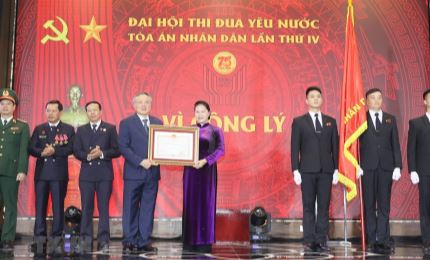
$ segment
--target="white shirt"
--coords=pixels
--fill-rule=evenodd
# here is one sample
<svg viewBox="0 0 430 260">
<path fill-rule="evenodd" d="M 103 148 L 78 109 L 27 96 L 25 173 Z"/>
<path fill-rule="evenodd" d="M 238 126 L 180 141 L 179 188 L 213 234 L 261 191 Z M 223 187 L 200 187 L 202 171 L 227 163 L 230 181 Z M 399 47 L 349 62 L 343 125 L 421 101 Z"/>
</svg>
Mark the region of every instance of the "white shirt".
<svg viewBox="0 0 430 260">
<path fill-rule="evenodd" d="M 57 123 L 49 123 L 49 126 L 52 127 L 57 127 L 60 121 L 55 122 Z"/>
<path fill-rule="evenodd" d="M 374 114 L 378 113 L 378 117 L 380 122 L 381 122 L 381 126 L 382 124 L 383 113 L 382 110 L 377 111 L 369 110 L 370 115 L 374 126 L 376 130 L 376 115 Z"/>
<path fill-rule="evenodd" d="M 427 112 L 426 115 L 430 122 L 430 112 Z"/>
<path fill-rule="evenodd" d="M 140 120 L 142 124 L 143 125 L 144 125 L 143 120 L 146 119 L 147 119 L 147 126 L 149 129 L 150 123 L 149 116 L 147 115 L 141 115 L 137 114 L 140 119 Z"/>
<path fill-rule="evenodd" d="M 95 123 L 96 127 L 95 131 L 97 131 L 101 123 L 101 120 L 98 121 L 94 123 L 92 122 L 90 122 L 91 129 L 93 130 L 93 126 Z"/>
<path fill-rule="evenodd" d="M 95 131 L 97 131 L 101 123 L 101 120 L 98 121 L 94 123 L 92 122 L 90 122 L 90 126 L 93 131 L 95 130 L 93 130 L 93 126 L 95 123 L 96 127 Z M 102 153 L 100 157 L 99 157 L 100 159 L 104 159 L 104 155 L 102 150 Z M 91 161 L 91 157 L 90 159 L 89 154 L 87 157 L 87 161 Z"/>
<path fill-rule="evenodd" d="M 1 117 L 1 124 L 4 125 L 4 121 L 6 120 L 7 121 L 6 125 L 7 124 L 12 120 L 13 116 L 12 116 L 8 118 Z"/>
<path fill-rule="evenodd" d="M 312 119 L 314 126 L 315 130 L 316 129 L 316 125 L 315 123 L 316 117 L 315 119 L 315 114 L 318 114 L 318 119 L 321 125 L 322 126 L 323 126 L 322 121 L 322 113 L 320 111 L 316 112 L 313 112 L 309 111 L 309 113 Z"/>
</svg>

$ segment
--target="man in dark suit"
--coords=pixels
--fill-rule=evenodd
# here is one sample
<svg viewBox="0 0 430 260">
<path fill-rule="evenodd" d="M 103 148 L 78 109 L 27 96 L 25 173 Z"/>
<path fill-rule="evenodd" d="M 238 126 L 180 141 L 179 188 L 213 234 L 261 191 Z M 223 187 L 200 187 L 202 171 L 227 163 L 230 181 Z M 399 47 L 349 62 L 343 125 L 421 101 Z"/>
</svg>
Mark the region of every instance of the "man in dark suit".
<svg viewBox="0 0 430 260">
<path fill-rule="evenodd" d="M 0 112 L 1 116 L 0 129 L 0 195 L 1 199 L 4 203 L 4 223 L 1 234 L 1 249 L 7 251 L 13 250 L 13 246 L 16 234 L 18 193 L 19 183 L 23 181 L 26 177 L 28 166 L 28 146 L 30 133 L 28 124 L 21 120 L 14 118 L 13 114 L 18 104 L 18 98 L 15 92 L 10 89 L 4 88 L 0 90 Z"/>
<path fill-rule="evenodd" d="M 115 126 L 101 120 L 102 110 L 101 104 L 96 101 L 90 101 L 85 106 L 86 113 L 90 122 L 78 128 L 74 142 L 74 154 L 81 162 L 81 168 L 79 178 L 79 185 L 81 196 L 82 214 L 80 230 L 81 242 L 81 250 L 88 252 L 92 250 L 93 229 L 93 225 L 92 221 L 93 217 L 95 193 L 97 195 L 97 203 L 99 215 L 98 236 L 97 234 L 98 246 L 98 250 L 106 251 L 109 247 L 110 234 L 109 223 L 109 202 L 112 191 L 113 173 L 112 159 L 120 156 L 118 144 L 118 136 Z"/>
<path fill-rule="evenodd" d="M 422 240 L 424 248 L 424 253 L 429 256 L 430 252 L 430 89 L 423 92 L 423 98 L 426 109 L 426 114 L 417 118 L 409 120 L 409 127 L 407 149 L 408 166 L 411 180 L 414 185 L 418 184 L 419 192 L 420 223 Z"/>
<path fill-rule="evenodd" d="M 322 104 L 322 95 L 321 90 L 317 87 L 311 86 L 306 91 L 306 103 L 309 109 L 309 112 L 299 117 L 294 118 L 292 125 L 291 144 L 291 162 L 294 175 L 294 180 L 297 185 L 301 185 L 303 209 L 303 220 L 304 242 L 307 250 L 316 251 L 328 251 L 327 241 L 329 222 L 329 208 L 331 193 L 331 185 L 338 183 L 338 133 L 336 121 L 335 119 L 321 113 L 320 109 Z M 315 203 L 317 200 L 317 216 L 315 216 Z"/>
<path fill-rule="evenodd" d="M 387 254 L 391 252 L 392 248 L 390 241 L 389 219 L 392 181 L 400 180 L 402 163 L 398 132 L 395 117 L 392 115 L 382 111 L 382 104 L 383 102 L 381 90 L 375 88 L 366 91 L 366 103 L 368 108 L 367 117 L 367 121 L 368 129 L 359 137 L 360 151 L 360 164 L 363 181 L 363 192 L 367 242 L 370 250 L 379 253 Z"/>
<path fill-rule="evenodd" d="M 53 215 L 53 221 L 51 237 L 49 239 L 48 254 L 61 254 L 62 242 L 62 236 L 64 224 L 64 200 L 66 195 L 68 179 L 68 156 L 72 154 L 73 150 L 74 128 L 71 126 L 60 121 L 61 111 L 63 110 L 63 106 L 61 102 L 57 100 L 51 100 L 46 105 L 45 109 L 48 122 L 36 126 L 33 132 L 30 142 L 29 151 L 31 155 L 37 158 L 34 181 L 35 181 L 36 213 L 36 217 L 34 229 L 34 239 L 33 250 L 39 250 L 39 253 L 46 253 L 40 251 L 40 247 L 46 247 L 47 232 L 46 229 L 46 217 L 49 194 L 51 194 Z"/>
<path fill-rule="evenodd" d="M 148 93 L 141 93 L 133 97 L 133 104 L 136 114 L 124 119 L 120 122 L 119 135 L 119 147 L 121 152 L 125 159 L 124 164 L 123 176 L 124 182 L 123 207 L 123 251 L 136 253 L 145 252 L 154 252 L 158 250 L 151 245 L 150 237 L 153 227 L 154 212 L 160 176 L 160 167 L 148 159 L 148 134 L 150 125 L 161 125 L 162 121 L 155 117 L 149 115 L 151 109 L 152 99 Z"/>
</svg>

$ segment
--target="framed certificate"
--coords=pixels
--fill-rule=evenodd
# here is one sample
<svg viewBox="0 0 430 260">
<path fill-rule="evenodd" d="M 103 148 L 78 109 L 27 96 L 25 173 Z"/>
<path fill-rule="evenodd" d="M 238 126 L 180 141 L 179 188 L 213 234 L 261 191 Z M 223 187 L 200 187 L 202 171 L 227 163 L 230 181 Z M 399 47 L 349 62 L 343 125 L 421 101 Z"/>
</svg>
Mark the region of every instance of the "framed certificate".
<svg viewBox="0 0 430 260">
<path fill-rule="evenodd" d="M 157 125 L 150 125 L 149 130 L 148 158 L 159 164 L 166 165 L 173 165 L 190 166 L 194 165 L 194 162 L 198 160 L 199 146 L 199 129 L 196 127 L 176 127 Z"/>
</svg>

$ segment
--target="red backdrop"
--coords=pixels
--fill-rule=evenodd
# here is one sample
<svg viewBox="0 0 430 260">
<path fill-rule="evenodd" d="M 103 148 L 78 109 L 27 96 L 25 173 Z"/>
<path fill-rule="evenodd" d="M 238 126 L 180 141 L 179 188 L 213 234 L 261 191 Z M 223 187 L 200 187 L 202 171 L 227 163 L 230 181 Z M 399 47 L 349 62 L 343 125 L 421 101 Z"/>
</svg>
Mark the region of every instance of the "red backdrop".
<svg viewBox="0 0 430 260">
<path fill-rule="evenodd" d="M 226 141 L 226 155 L 219 163 L 218 194 L 217 207 L 227 209 L 251 209 L 257 205 L 263 206 L 277 218 L 302 218 L 301 189 L 293 184 L 290 163 L 290 131 L 292 118 L 306 112 L 304 89 L 310 85 L 322 86 L 324 97 L 323 112 L 339 118 L 339 98 L 342 81 L 346 0 L 316 1 L 295 0 L 281 1 L 254 0 L 246 1 L 204 1 L 168 0 L 164 1 L 114 0 L 23 0 L 19 2 L 16 44 L 16 57 L 14 86 L 21 100 L 19 116 L 29 122 L 31 127 L 44 121 L 44 105 L 50 99 L 59 99 L 69 107 L 68 90 L 72 84 L 79 84 L 83 91 L 81 105 L 94 98 L 102 103 L 104 120 L 117 124 L 121 119 L 133 113 L 130 100 L 138 91 L 149 91 L 153 96 L 153 113 L 167 122 L 174 118 L 176 124 L 190 125 L 193 115 L 193 103 L 198 99 L 207 99 L 216 115 L 213 122 L 224 128 Z M 423 113 L 421 93 L 429 84 L 430 67 L 428 9 L 425 1 L 373 0 L 369 1 L 355 1 L 356 26 L 365 88 L 380 87 L 385 95 L 385 110 L 397 115 L 404 161 L 406 166 L 407 120 Z M 162 167 L 162 176 L 156 210 L 157 217 L 181 217 L 182 203 L 182 169 L 178 167 Z M 394 219 L 409 219 L 418 217 L 417 187 L 411 185 L 405 167 L 401 180 L 393 185 L 392 207 L 391 214 Z M 34 216 L 34 160 L 32 160 L 27 181 L 20 187 L 19 212 L 20 216 Z M 122 204 L 122 158 L 114 161 L 115 172 L 114 189 L 111 205 L 111 216 L 121 216 Z M 79 195 L 76 180 L 80 165 L 71 159 L 71 179 L 67 200 L 67 204 L 79 204 Z M 343 193 L 341 186 L 335 186 L 332 193 L 331 214 L 333 218 L 342 218 Z M 89 25 L 93 16 L 98 25 L 107 26 L 99 32 L 101 43 L 92 38 L 85 42 L 86 31 L 80 25 Z M 349 218 L 356 218 L 359 211 L 357 200 L 348 205 Z M 189 22 L 195 18 L 207 18 L 205 26 L 197 27 Z M 159 38 L 163 34 L 175 35 L 175 41 L 166 42 Z M 181 39 L 194 34 L 198 42 Z M 288 28 L 280 28 L 279 22 L 290 21 Z M 283 42 L 281 35 L 289 35 L 290 42 Z M 156 24 L 165 17 L 167 26 Z M 133 17 L 142 23 L 133 27 Z M 41 43 L 47 34 L 51 36 L 46 43 Z M 222 74 L 216 69 L 224 69 L 230 74 Z M 222 58 L 215 58 L 222 50 L 230 53 L 220 54 Z M 52 26 L 46 25 L 48 20 L 53 20 Z M 305 42 L 300 43 L 301 34 Z"/>
</svg>

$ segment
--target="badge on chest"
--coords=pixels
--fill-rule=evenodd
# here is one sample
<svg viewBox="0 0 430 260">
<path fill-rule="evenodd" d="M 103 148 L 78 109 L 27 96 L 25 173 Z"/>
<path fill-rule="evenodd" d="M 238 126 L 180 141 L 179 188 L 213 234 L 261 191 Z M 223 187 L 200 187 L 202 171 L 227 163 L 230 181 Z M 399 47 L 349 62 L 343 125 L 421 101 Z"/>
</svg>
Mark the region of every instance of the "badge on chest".
<svg viewBox="0 0 430 260">
<path fill-rule="evenodd" d="M 56 134 L 54 139 L 55 141 L 54 145 L 56 146 L 61 145 L 59 146 L 68 144 L 68 136 L 65 134 Z"/>
</svg>

